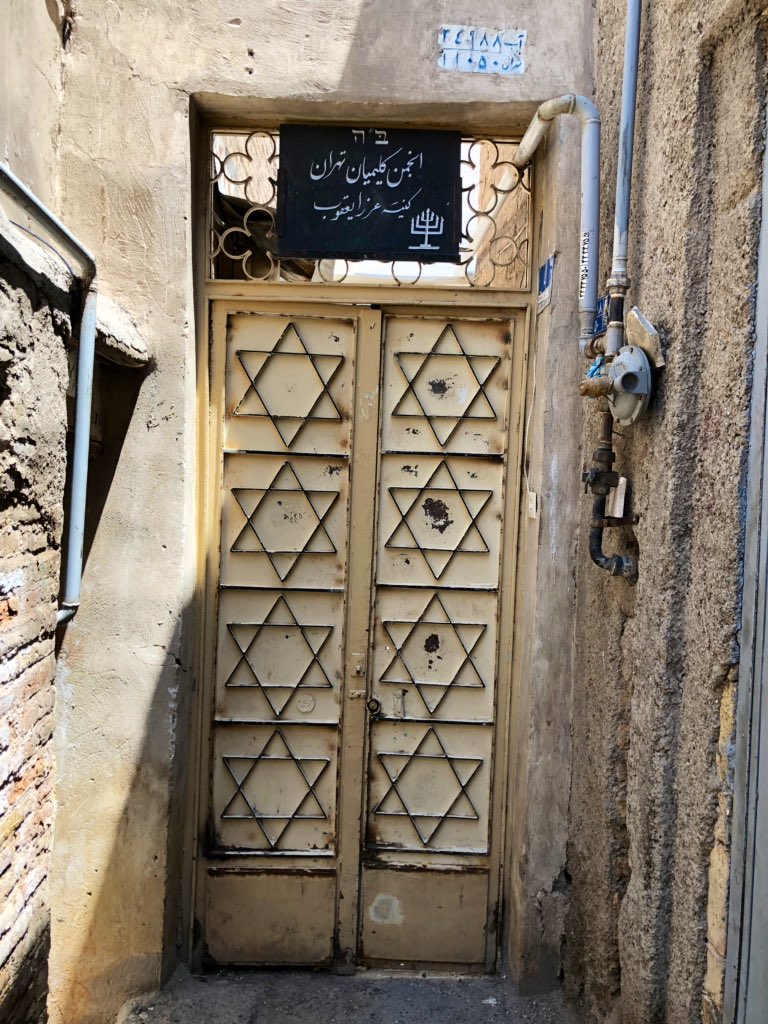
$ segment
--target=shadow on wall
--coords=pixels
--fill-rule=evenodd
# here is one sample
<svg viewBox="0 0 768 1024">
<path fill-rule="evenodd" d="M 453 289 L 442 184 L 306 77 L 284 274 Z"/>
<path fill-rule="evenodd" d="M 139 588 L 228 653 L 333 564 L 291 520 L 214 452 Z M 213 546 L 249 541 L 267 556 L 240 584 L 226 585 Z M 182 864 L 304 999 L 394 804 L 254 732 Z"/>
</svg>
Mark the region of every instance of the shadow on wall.
<svg viewBox="0 0 768 1024">
<path fill-rule="evenodd" d="M 78 768 L 79 789 L 75 794 L 64 787 L 56 802 L 70 802 L 60 854 L 54 837 L 54 870 L 57 891 L 69 890 L 69 908 L 83 899 L 68 923 L 57 920 L 54 927 L 53 989 L 49 997 L 48 1018 L 57 1024 L 101 1024 L 112 1020 L 127 995 L 146 990 L 148 977 L 160 984 L 163 958 L 175 958 L 181 863 L 177 835 L 170 823 L 183 820 L 183 794 L 169 793 L 169 750 L 174 750 L 174 701 L 168 693 L 178 691 L 183 706 L 185 672 L 174 652 L 180 651 L 184 608 L 170 627 L 159 665 L 145 670 L 156 674 L 153 683 L 141 688 L 141 704 L 148 707 L 145 720 L 119 731 L 139 734 L 125 760 L 136 767 L 129 787 L 100 773 L 97 763 L 88 772 Z M 142 371 L 100 360 L 95 391 L 99 392 L 92 427 L 84 556 L 86 566 L 105 515 L 115 521 L 123 514 L 115 496 L 108 502 L 139 395 L 152 366 Z M 66 662 L 57 677 L 57 730 L 63 730 L 57 737 L 57 788 L 67 773 L 62 758 L 84 758 L 74 727 L 75 693 L 67 684 Z M 98 828 L 98 803 L 114 783 L 125 796 L 118 823 Z M 176 858 L 166 857 L 166 836 L 149 823 L 147 807 L 156 808 L 161 801 L 165 803 L 165 821 Z M 108 569 L 117 574 L 131 556 L 132 538 L 126 531 Z M 74 646 L 84 648 L 86 672 L 89 646 L 101 642 L 91 620 L 88 635 L 72 637 Z M 79 831 L 70 807 L 83 803 L 89 827 Z M 165 914 L 169 948 L 164 950 L 156 921 Z M 107 685 L 126 685 L 116 664 Z M 186 750 L 177 745 L 178 763 L 186 767 Z M 97 584 L 84 599 L 99 602 Z M 57 655 L 67 632 L 62 628 L 57 634 Z M 122 755 L 105 750 L 105 763 Z M 161 912 L 153 894 L 163 892 Z M 81 856 L 88 873 L 83 875 L 77 862 Z M 188 709 L 181 707 L 181 721 L 188 721 Z M 95 578 L 105 567 L 90 567 Z M 106 701 L 103 714 L 115 713 Z M 150 884 L 162 874 L 159 886 Z"/>
<path fill-rule="evenodd" d="M 97 355 L 94 371 L 93 407 L 83 550 L 83 572 L 87 567 L 89 555 L 100 523 L 141 388 L 147 376 L 153 369 L 152 365 L 138 369 L 100 359 Z M 64 497 L 65 521 L 62 539 L 62 572 L 68 555 L 67 528 L 71 494 L 71 474 L 74 434 L 74 396 L 67 396 L 67 474 Z M 56 652 L 57 658 L 66 632 L 59 629 L 56 638 Z"/>
<path fill-rule="evenodd" d="M 57 970 L 57 983 L 49 998 L 49 1020 L 54 1024 L 111 1024 L 125 1000 L 162 984 L 182 956 L 178 909 L 182 872 L 182 847 L 172 823 L 182 818 L 184 803 L 183 792 L 168 792 L 168 751 L 175 724 L 168 713 L 168 689 L 178 688 L 182 704 L 189 674 L 170 653 L 158 673 L 136 768 L 115 830 L 110 829 L 110 853 L 97 870 L 92 888 L 87 891 L 84 918 L 75 933 L 80 937 L 79 948 L 68 950 L 68 971 Z M 157 804 L 160 797 L 165 800 L 168 835 L 161 835 L 153 852 L 146 852 L 153 836 L 148 837 L 147 806 Z M 157 924 L 159 912 L 156 893 L 165 893 L 162 910 L 166 934 L 164 945 Z M 184 610 L 168 643 L 168 650 L 179 649 Z M 187 751 L 183 748 L 175 753 L 181 764 L 187 767 Z M 165 840 L 175 855 L 166 857 Z"/>
<path fill-rule="evenodd" d="M 13 982 L 0 998 L 0 1020 L 5 1024 L 35 1024 L 46 1021 L 46 1001 L 48 977 L 48 959 L 50 948 L 50 919 L 42 928 L 33 945 L 26 953 L 23 964 L 13 977 Z"/>
</svg>

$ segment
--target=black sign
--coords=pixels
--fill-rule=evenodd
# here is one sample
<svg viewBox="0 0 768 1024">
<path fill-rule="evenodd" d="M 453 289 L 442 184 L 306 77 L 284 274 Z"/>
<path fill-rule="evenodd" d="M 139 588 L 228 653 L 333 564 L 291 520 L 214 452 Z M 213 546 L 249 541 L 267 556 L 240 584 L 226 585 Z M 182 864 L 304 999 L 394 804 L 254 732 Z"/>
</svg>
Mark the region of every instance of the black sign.
<svg viewBox="0 0 768 1024">
<path fill-rule="evenodd" d="M 454 132 L 288 125 L 280 127 L 280 163 L 277 216 L 280 257 L 333 258 L 458 262 L 461 225 L 460 133 Z"/>
</svg>

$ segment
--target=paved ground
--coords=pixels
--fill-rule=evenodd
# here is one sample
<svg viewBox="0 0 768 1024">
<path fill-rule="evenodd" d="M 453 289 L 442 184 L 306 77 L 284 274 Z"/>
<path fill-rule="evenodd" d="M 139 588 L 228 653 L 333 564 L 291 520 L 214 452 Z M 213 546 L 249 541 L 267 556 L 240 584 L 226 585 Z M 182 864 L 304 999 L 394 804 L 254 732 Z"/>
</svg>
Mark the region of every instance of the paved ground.
<svg viewBox="0 0 768 1024">
<path fill-rule="evenodd" d="M 282 971 L 217 974 L 193 977 L 181 969 L 162 992 L 135 1002 L 130 1012 L 121 1014 L 120 1024 L 500 1024 L 573 1024 L 574 1018 L 563 1009 L 560 994 L 522 998 L 506 978 L 433 977 L 406 977 L 363 971 L 352 977 L 339 977 L 325 973 Z"/>
</svg>

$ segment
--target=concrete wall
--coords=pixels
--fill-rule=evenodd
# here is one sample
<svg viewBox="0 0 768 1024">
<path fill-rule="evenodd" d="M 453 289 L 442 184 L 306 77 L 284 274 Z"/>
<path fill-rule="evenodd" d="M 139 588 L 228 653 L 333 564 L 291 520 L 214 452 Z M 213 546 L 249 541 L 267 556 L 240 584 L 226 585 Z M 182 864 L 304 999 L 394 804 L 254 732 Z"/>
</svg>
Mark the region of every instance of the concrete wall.
<svg viewBox="0 0 768 1024">
<path fill-rule="evenodd" d="M 49 1012 L 55 1024 L 106 1021 L 128 996 L 157 985 L 184 945 L 178 926 L 184 864 L 184 784 L 190 772 L 186 743 L 195 682 L 191 666 L 195 624 L 195 324 L 192 227 L 202 210 L 193 204 L 190 118 L 199 115 L 255 122 L 284 116 L 458 125 L 469 130 L 520 130 L 539 100 L 567 90 L 589 90 L 587 13 L 577 0 L 554 4 L 524 3 L 511 12 L 506 2 L 413 4 L 395 0 L 282 2 L 175 0 L 81 0 L 67 8 L 73 19 L 63 62 L 63 103 L 56 127 L 57 211 L 96 254 L 101 288 L 130 312 L 154 353 L 153 371 L 128 401 L 115 383 L 116 421 L 91 498 L 83 607 L 66 633 L 59 662 L 56 720 L 57 797 Z M 525 905 L 515 924 L 517 966 L 555 982 L 559 965 L 559 932 L 565 907 L 557 888 L 563 860 L 565 818 L 561 806 L 555 851 L 542 861 L 522 842 L 509 873 L 523 879 Z M 520 719 L 542 766 L 519 773 L 521 836 L 536 836 L 536 826 L 525 822 L 528 799 L 567 789 L 567 749 L 557 752 L 569 711 L 556 700 L 569 671 L 562 656 L 536 660 L 538 698 Z M 528 73 L 519 79 L 444 74 L 435 67 L 435 32 L 445 22 L 473 21 L 528 29 Z M 548 951 L 539 964 L 526 943 L 539 944 L 540 915 L 554 890 L 553 910 L 547 929 Z M 557 708 L 557 727 L 541 738 L 534 727 L 543 702 Z M 573 135 L 560 173 L 573 181 L 576 160 Z M 16 52 L 25 34 L 11 25 L 3 53 Z"/>
<path fill-rule="evenodd" d="M 57 176 L 56 153 L 62 85 L 63 51 L 68 32 L 69 0 L 4 0 L 0 29 L 0 53 L 4 54 L 0 68 L 0 160 L 12 167 L 47 205 L 55 203 Z"/>
<path fill-rule="evenodd" d="M 575 582 L 573 569 L 578 539 L 581 453 L 578 440 L 581 423 L 580 399 L 574 384 L 581 370 L 576 302 L 579 195 L 572 182 L 579 151 L 579 125 L 563 118 L 551 128 L 538 153 L 535 168 L 536 267 L 557 252 L 551 303 L 537 316 L 528 369 L 527 449 L 524 455 L 529 489 L 535 494 L 539 512 L 533 520 L 527 513 L 527 496 L 523 494 L 517 589 L 517 647 L 519 656 L 513 691 L 513 721 L 511 803 L 513 817 L 507 860 L 510 966 L 525 991 L 550 987 L 561 978 L 563 929 L 570 895 L 566 842 L 567 838 L 571 742 Z"/>
<path fill-rule="evenodd" d="M 734 693 L 737 682 L 742 520 L 758 227 L 765 75 L 764 33 L 758 5 L 735 0 L 703 3 L 658 0 L 645 4 L 630 247 L 631 300 L 662 330 L 668 360 L 647 418 L 618 439 L 618 465 L 631 481 L 633 510 L 642 516 L 634 535 L 640 553 L 640 580 L 635 588 L 607 578 L 581 555 L 578 562 L 577 655 L 574 702 L 574 764 L 569 865 L 574 884 L 567 930 L 566 979 L 586 1021 L 685 1022 L 720 1020 L 725 936 Z M 620 94 L 623 27 L 622 5 L 598 1 L 596 28 L 596 87 L 605 125 L 603 267 L 608 266 Z M 591 446 L 594 418 L 587 414 L 586 451 Z M 581 537 L 586 538 L 588 510 L 585 503 Z M 626 550 L 632 536 L 615 538 Z"/>
</svg>

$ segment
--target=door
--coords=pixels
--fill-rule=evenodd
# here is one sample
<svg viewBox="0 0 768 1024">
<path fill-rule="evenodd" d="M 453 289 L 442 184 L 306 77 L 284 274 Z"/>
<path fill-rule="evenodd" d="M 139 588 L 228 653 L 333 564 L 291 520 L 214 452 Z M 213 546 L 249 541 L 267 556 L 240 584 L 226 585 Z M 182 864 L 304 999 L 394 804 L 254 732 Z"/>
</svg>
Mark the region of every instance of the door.
<svg viewBox="0 0 768 1024">
<path fill-rule="evenodd" d="M 330 965 L 350 969 L 357 963 L 492 968 L 496 957 L 507 704 L 511 667 L 510 635 L 522 332 L 511 315 L 321 306 L 214 303 L 208 481 L 203 500 L 209 519 L 204 698 L 211 710 L 203 765 L 198 958 L 216 963 Z"/>
</svg>

